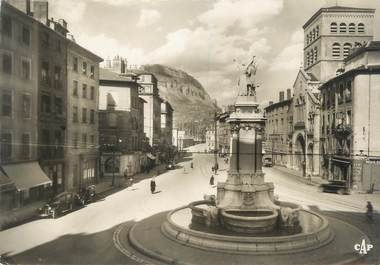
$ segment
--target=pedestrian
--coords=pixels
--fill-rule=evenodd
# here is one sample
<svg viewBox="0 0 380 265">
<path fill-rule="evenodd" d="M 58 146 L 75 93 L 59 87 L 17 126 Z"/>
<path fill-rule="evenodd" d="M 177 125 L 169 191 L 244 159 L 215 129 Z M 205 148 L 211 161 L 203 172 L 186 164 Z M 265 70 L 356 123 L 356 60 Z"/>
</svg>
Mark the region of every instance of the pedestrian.
<svg viewBox="0 0 380 265">
<path fill-rule="evenodd" d="M 128 182 L 129 186 L 132 186 L 133 182 L 133 178 L 130 176 L 128 180 L 129 184 Z"/>
<path fill-rule="evenodd" d="M 372 222 L 373 220 L 373 207 L 370 201 L 367 201 L 366 209 L 367 207 L 366 213 L 367 219 Z"/>
<path fill-rule="evenodd" d="M 214 185 L 214 177 L 212 174 L 210 178 L 209 184 L 212 186 Z"/>
<path fill-rule="evenodd" d="M 190 165 L 191 167 L 193 170 L 193 163 L 192 161 Z"/>
<path fill-rule="evenodd" d="M 155 180 L 156 179 L 152 178 L 150 184 L 151 193 L 153 194 L 155 192 L 156 186 Z"/>
</svg>

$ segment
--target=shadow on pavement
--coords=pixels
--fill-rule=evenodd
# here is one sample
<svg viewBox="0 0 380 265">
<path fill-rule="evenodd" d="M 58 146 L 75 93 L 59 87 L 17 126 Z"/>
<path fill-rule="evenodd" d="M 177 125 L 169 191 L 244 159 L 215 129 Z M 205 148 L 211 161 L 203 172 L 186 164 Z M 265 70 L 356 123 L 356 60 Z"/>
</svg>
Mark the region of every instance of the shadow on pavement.
<svg viewBox="0 0 380 265">
<path fill-rule="evenodd" d="M 114 246 L 113 238 L 113 234 L 118 225 L 117 225 L 109 229 L 93 234 L 72 234 L 62 236 L 54 240 L 13 256 L 9 256 L 9 253 L 5 253 L 6 257 L 5 260 L 12 264 L 137 264 L 131 261 Z M 128 226 L 132 226 L 135 223 L 132 221 L 125 222 Z"/>
<path fill-rule="evenodd" d="M 118 251 L 115 247 L 113 241 L 113 234 L 117 226 L 111 228 L 94 234 L 83 234 L 65 235 L 54 240 L 13 256 L 9 257 L 9 253 L 2 253 L 7 256 L 6 261 L 18 264 L 112 264 L 136 264 Z M 369 223 L 366 219 L 365 213 L 337 211 L 322 211 L 316 206 L 311 205 L 310 209 L 323 215 L 324 216 L 339 219 L 356 227 L 368 235 L 374 247 L 370 252 L 361 259 L 355 263 L 349 263 L 356 265 L 366 265 L 379 264 L 380 258 L 380 214 L 375 213 L 373 223 Z M 166 216 L 167 212 L 162 212 L 151 216 L 146 219 L 152 219 L 152 224 L 145 229 L 153 229 L 153 227 L 160 227 L 159 223 L 162 219 L 162 216 Z M 226 265 L 227 260 L 232 256 L 224 253 L 219 253 L 214 256 L 217 257 L 218 261 L 207 263 L 211 265 Z M 282 255 L 286 259 L 294 257 L 294 264 L 301 264 L 300 259 L 304 260 L 305 256 L 289 255 Z M 246 264 L 247 258 L 243 256 L 236 255 L 235 265 Z M 318 259 L 321 263 L 313 263 L 313 264 L 323 265 L 323 255 Z M 281 256 L 273 256 L 273 261 L 276 263 Z M 162 244 L 162 242 L 155 241 L 154 235 L 150 240 L 155 242 L 155 244 Z M 132 226 L 136 222 L 129 220 L 126 224 Z M 192 250 L 190 247 L 186 256 L 190 255 Z M 336 256 L 337 263 L 340 257 Z M 303 255 L 310 255 L 308 252 Z M 359 244 L 361 239 L 357 239 Z M 18 241 L 23 239 L 14 239 Z"/>
</svg>

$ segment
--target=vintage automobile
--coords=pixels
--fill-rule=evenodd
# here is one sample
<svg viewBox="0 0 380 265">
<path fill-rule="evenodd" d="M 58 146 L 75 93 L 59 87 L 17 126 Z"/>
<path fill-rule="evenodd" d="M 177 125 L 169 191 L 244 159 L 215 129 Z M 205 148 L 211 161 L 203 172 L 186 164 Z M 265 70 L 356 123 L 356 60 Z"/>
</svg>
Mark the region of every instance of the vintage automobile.
<svg viewBox="0 0 380 265">
<path fill-rule="evenodd" d="M 94 185 L 90 185 L 85 188 L 81 188 L 79 194 L 81 200 L 83 205 L 86 204 L 90 203 L 94 201 L 96 196 L 96 186 Z"/>
<path fill-rule="evenodd" d="M 346 181 L 338 180 L 331 180 L 327 183 L 321 184 L 319 187 L 320 191 L 323 192 L 328 192 L 342 194 L 350 194 L 350 190 L 348 186 L 347 185 Z"/>
<path fill-rule="evenodd" d="M 62 192 L 56 196 L 47 203 L 42 207 L 38 209 L 38 216 L 41 217 L 49 217 L 56 218 L 60 215 L 66 212 L 69 212 L 82 206 L 83 206 L 83 204 L 82 200 L 79 195 L 79 194 L 72 192 Z"/>
<path fill-rule="evenodd" d="M 175 164 L 173 162 L 169 162 L 166 166 L 166 169 L 170 170 L 175 169 Z"/>
<path fill-rule="evenodd" d="M 266 167 L 271 167 L 273 166 L 272 159 L 271 157 L 264 157 L 263 160 L 263 166 Z"/>
</svg>

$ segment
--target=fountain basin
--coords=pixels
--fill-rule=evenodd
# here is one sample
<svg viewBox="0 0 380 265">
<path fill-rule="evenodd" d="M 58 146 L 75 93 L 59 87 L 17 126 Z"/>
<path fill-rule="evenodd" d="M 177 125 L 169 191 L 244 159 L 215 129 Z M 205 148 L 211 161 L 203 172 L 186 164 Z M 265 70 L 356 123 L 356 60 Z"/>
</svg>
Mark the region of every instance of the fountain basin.
<svg viewBox="0 0 380 265">
<path fill-rule="evenodd" d="M 202 229 L 192 229 L 192 209 L 187 206 L 183 206 L 168 213 L 166 220 L 161 227 L 161 231 L 164 236 L 183 245 L 213 251 L 237 254 L 281 254 L 296 253 L 316 249 L 328 244 L 333 240 L 334 234 L 330 228 L 327 219 L 320 215 L 314 212 L 306 210 L 300 210 L 300 225 L 303 229 L 295 234 L 283 234 L 276 230 L 265 232 L 256 236 L 232 231 L 227 229 L 219 228 L 219 231 L 212 231 L 205 224 Z M 197 202 L 196 210 L 202 208 L 201 202 Z M 208 207 L 208 205 L 203 206 Z"/>
<path fill-rule="evenodd" d="M 232 231 L 242 233 L 249 233 L 249 234 L 266 232 L 274 229 L 277 223 L 278 213 L 276 210 L 268 209 L 221 209 L 221 221 L 224 227 Z"/>
</svg>

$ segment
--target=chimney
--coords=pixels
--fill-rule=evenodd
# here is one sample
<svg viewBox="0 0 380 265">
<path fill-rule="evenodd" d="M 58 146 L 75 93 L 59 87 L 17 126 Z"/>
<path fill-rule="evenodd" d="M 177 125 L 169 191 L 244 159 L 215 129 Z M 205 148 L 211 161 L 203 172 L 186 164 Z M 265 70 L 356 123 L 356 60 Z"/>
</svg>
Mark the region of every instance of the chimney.
<svg viewBox="0 0 380 265">
<path fill-rule="evenodd" d="M 291 89 L 287 89 L 286 93 L 287 91 L 287 100 L 290 100 L 292 96 L 291 93 Z"/>
<path fill-rule="evenodd" d="M 49 22 L 48 15 L 48 2 L 46 1 L 33 1 L 33 17 L 37 20 L 44 24 L 44 25 L 48 25 L 48 20 Z"/>
<path fill-rule="evenodd" d="M 123 58 L 121 58 L 120 63 L 120 72 L 121 74 L 125 74 L 126 70 L 126 66 L 125 61 Z"/>
<path fill-rule="evenodd" d="M 279 102 L 285 101 L 284 100 L 284 95 L 285 97 L 284 91 L 280 91 L 279 94 Z"/>
<path fill-rule="evenodd" d="M 107 57 L 104 63 L 105 63 L 104 68 L 109 69 L 113 68 L 112 67 L 112 60 L 108 57 Z"/>
<path fill-rule="evenodd" d="M 121 73 L 121 60 L 119 56 L 117 54 L 117 57 L 116 55 L 112 61 L 112 71 L 117 73 Z"/>
</svg>

